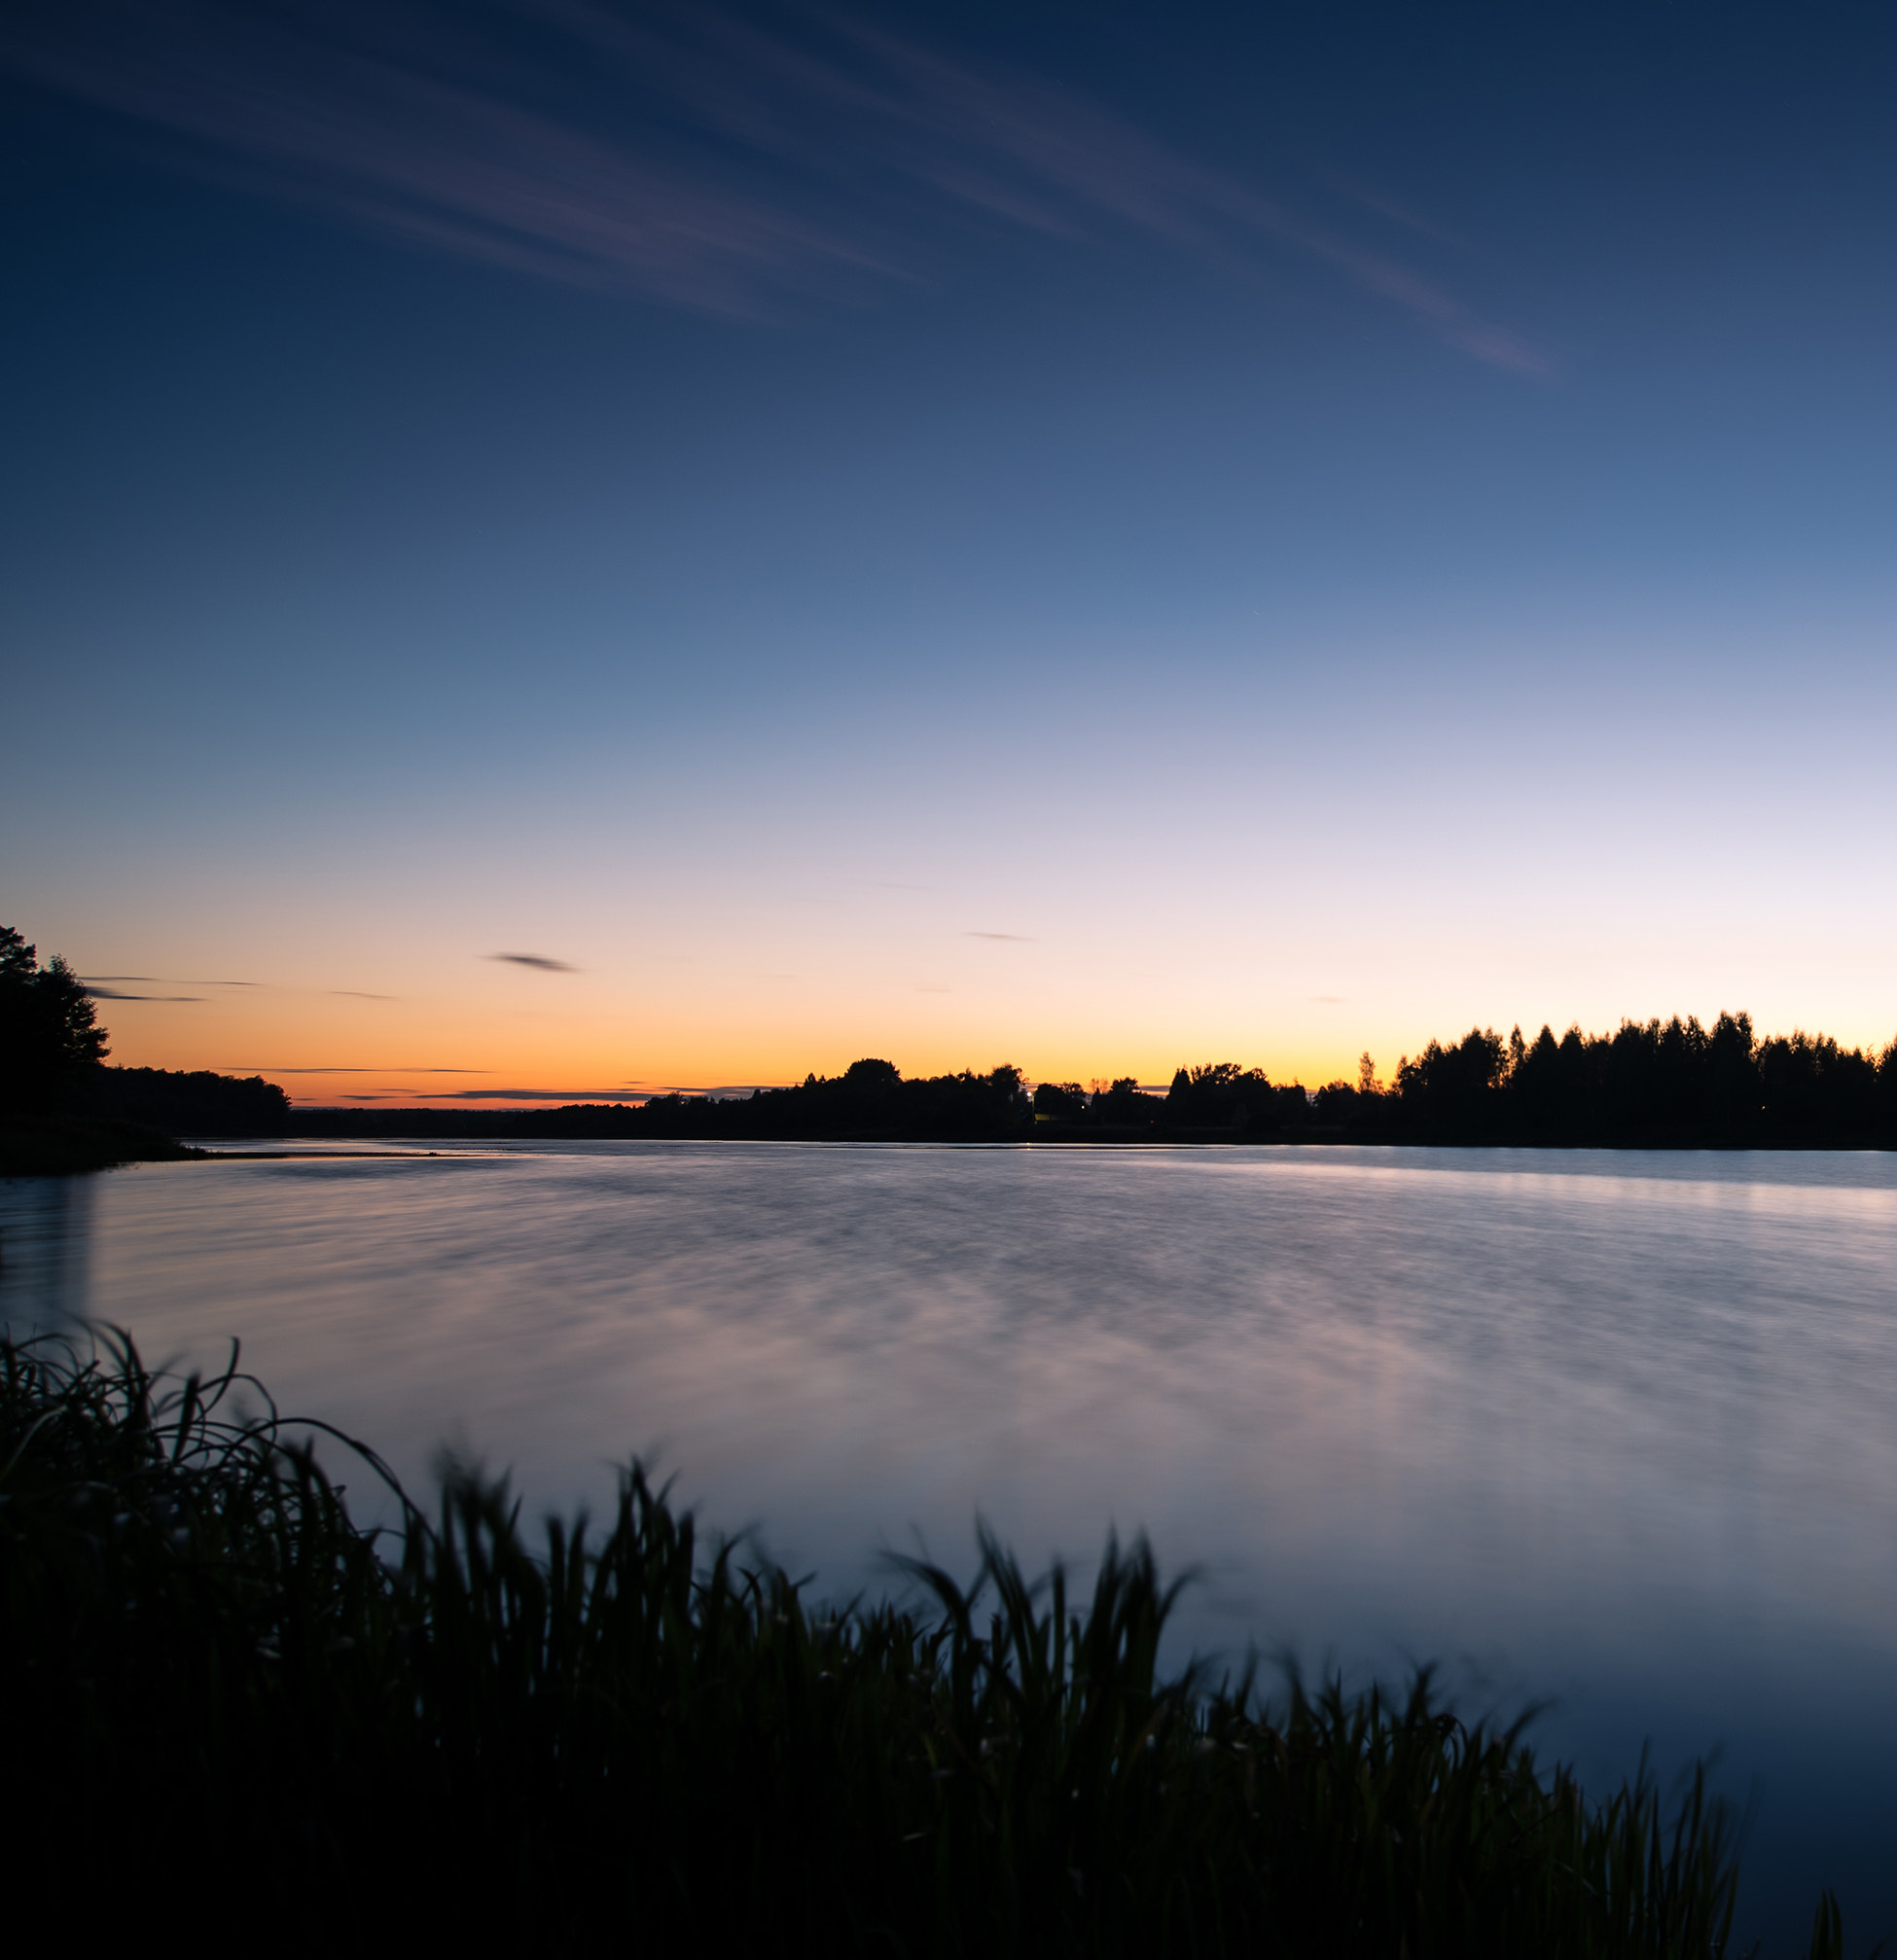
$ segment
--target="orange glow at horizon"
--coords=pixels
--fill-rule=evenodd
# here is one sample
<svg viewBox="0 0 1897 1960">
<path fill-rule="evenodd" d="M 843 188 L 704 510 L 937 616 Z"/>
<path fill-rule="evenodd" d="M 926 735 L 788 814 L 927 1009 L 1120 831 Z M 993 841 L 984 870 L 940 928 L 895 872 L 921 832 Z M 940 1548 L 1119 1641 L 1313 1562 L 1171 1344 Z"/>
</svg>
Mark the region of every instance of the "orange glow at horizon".
<svg viewBox="0 0 1897 1960">
<path fill-rule="evenodd" d="M 1453 1042 L 1474 1026 L 1611 1032 L 1622 1020 L 1748 1011 L 1762 1036 L 1800 1027 L 1879 1050 L 1897 1030 L 1883 980 L 1888 931 L 1881 914 L 1860 910 L 1847 931 L 1773 933 L 1650 909 L 1608 932 L 1605 901 L 1587 917 L 1484 914 L 1478 895 L 1455 908 L 1337 884 L 1234 914 L 1177 885 L 1163 908 L 1149 885 L 1123 915 L 1089 892 L 987 896 L 833 885 L 692 888 L 601 906 L 606 871 L 530 892 L 488 865 L 459 885 L 419 875 L 401 892 L 334 893 L 286 916 L 247 910 L 213 888 L 188 909 L 158 898 L 26 916 L 43 957 L 61 952 L 93 988 L 116 1064 L 265 1076 L 304 1106 L 500 1106 L 632 1100 L 673 1089 L 731 1092 L 840 1074 L 860 1057 L 881 1056 L 911 1079 L 1014 1064 L 1031 1081 L 1167 1083 L 1177 1068 L 1231 1060 L 1285 1084 L 1354 1083 L 1365 1051 L 1385 1083 L 1432 1039 Z"/>
<path fill-rule="evenodd" d="M 1015 1000 L 955 1005 L 948 997 L 926 997 L 923 1013 L 864 998 L 815 1015 L 800 1004 L 751 1002 L 726 1016 L 703 1003 L 674 1000 L 663 1015 L 616 1008 L 602 987 L 574 985 L 559 1008 L 500 1006 L 478 999 L 382 999 L 365 993 L 199 981 L 128 983 L 96 1003 L 117 1065 L 261 1076 L 283 1087 L 296 1106 L 492 1108 L 636 1100 L 668 1092 L 735 1094 L 839 1074 L 866 1054 L 890 1059 L 907 1079 L 1017 1065 L 1028 1080 L 1089 1083 L 1126 1077 L 1163 1087 L 1177 1067 L 1232 1059 L 1312 1088 L 1340 1077 L 1354 1083 L 1368 1037 L 1342 1029 L 1328 1041 L 1272 1039 L 1267 1027 L 1213 1026 L 1182 1015 L 1178 1032 L 1157 1034 L 1122 1023 L 1118 1015 L 1069 1016 L 1057 1030 Z M 1381 1075 L 1393 1075 L 1398 1049 L 1370 1045 Z"/>
<path fill-rule="evenodd" d="M 1187 1025 L 1177 1036 L 1035 1027 L 1027 1015 L 1012 1035 L 999 1014 L 967 1014 L 948 1027 L 903 1027 L 896 1014 L 851 1016 L 848 1029 L 817 1019 L 739 1030 L 683 1015 L 666 1036 L 639 1039 L 601 1022 L 623 1017 L 582 1014 L 549 1028 L 436 1002 L 396 1028 L 366 1029 L 361 1012 L 288 989 L 256 988 L 233 998 L 98 1000 L 115 1065 L 261 1076 L 283 1087 L 298 1107 L 532 1108 L 573 1103 L 637 1102 L 666 1092 L 734 1095 L 842 1073 L 856 1058 L 880 1055 L 910 1079 L 1013 1064 L 1028 1081 L 1090 1084 L 1125 1077 L 1163 1090 L 1176 1068 L 1226 1060 L 1263 1069 L 1273 1081 L 1314 1088 L 1334 1081 L 1357 1082 L 1360 1055 L 1370 1053 L 1379 1081 L 1393 1082 L 1401 1057 L 1418 1052 L 1430 1038 L 1452 1041 L 1468 1030 L 1470 1017 L 1398 1031 L 1383 1015 L 1351 1026 L 1335 1004 L 1339 1031 L 1328 1039 L 1272 1039 L 1268 1026 Z M 1615 1022 L 1597 1018 L 1588 1032 L 1610 1031 Z"/>
</svg>

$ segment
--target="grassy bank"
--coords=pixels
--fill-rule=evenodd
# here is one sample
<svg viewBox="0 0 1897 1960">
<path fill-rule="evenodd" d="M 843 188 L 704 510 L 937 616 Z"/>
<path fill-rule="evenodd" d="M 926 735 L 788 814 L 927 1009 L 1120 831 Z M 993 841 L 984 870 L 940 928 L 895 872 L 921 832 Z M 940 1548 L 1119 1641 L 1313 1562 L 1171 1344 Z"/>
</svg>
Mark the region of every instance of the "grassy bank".
<svg viewBox="0 0 1897 1960">
<path fill-rule="evenodd" d="M 48 1342 L 0 1342 L 0 1615 L 11 1715 L 0 1730 L 14 1869 L 101 1931 L 204 1914 L 302 1951 L 459 1942 L 482 1950 L 563 1953 L 610 1942 L 663 1954 L 730 1944 L 883 1954 L 1715 1955 L 1728 1951 L 1736 1879 L 1730 1820 L 1698 1780 L 1670 1812 L 1648 1778 L 1591 1803 L 1561 1770 L 1540 1771 L 1517 1732 L 1464 1728 L 1418 1681 L 1402 1696 L 1293 1689 L 1268 1710 L 1251 1684 L 1161 1673 L 1158 1648 L 1171 1599 L 1144 1547 L 1110 1551 L 1089 1594 L 1070 1599 L 1059 1572 L 1036 1589 L 993 1544 L 972 1592 L 932 1567 L 913 1569 L 926 1608 L 814 1609 L 788 1577 L 698 1535 L 634 1467 L 603 1530 L 551 1522 L 531 1551 L 504 1487 L 454 1474 L 429 1517 L 404 1501 L 401 1530 L 364 1532 L 306 1446 L 299 1448 L 243 1377 L 156 1381 L 125 1341 L 92 1358 Z M 1827 1899 L 1811 1951 L 1843 1951 Z"/>
</svg>

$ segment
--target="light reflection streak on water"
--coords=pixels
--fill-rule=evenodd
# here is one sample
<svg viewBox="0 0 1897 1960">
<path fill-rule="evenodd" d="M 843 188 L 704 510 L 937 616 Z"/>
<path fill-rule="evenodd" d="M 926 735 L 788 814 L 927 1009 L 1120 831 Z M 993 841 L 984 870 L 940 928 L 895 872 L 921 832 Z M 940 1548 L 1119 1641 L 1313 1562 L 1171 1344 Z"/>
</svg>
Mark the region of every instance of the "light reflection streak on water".
<svg viewBox="0 0 1897 1960">
<path fill-rule="evenodd" d="M 891 1583 L 878 1552 L 920 1546 L 965 1568 L 978 1511 L 1029 1561 L 1095 1553 L 1106 1526 L 1149 1530 L 1167 1566 L 1198 1565 L 1181 1637 L 1238 1657 L 1249 1642 L 1390 1673 L 1433 1656 L 1477 1706 L 1558 1695 L 1548 1743 L 1617 1775 L 1645 1732 L 1669 1762 L 1726 1740 L 1731 1778 L 1763 1777 L 1767 1801 L 1748 1866 L 1768 1929 L 1807 1914 L 1819 1876 L 1858 1890 L 1852 1943 L 1897 1914 L 1871 1841 L 1897 1829 L 1882 1771 L 1897 1724 L 1897 1162 L 1880 1156 L 1236 1150 L 1148 1152 L 563 1145 L 479 1157 L 173 1165 L 0 1187 L 0 1300 L 12 1324 L 89 1315 L 129 1326 L 149 1358 L 219 1359 L 230 1335 L 285 1408 L 324 1415 L 373 1442 L 418 1489 L 442 1442 L 513 1469 L 533 1509 L 603 1502 L 626 1456 L 656 1457 L 714 1525 L 757 1525 L 771 1550 L 834 1594 Z"/>
</svg>

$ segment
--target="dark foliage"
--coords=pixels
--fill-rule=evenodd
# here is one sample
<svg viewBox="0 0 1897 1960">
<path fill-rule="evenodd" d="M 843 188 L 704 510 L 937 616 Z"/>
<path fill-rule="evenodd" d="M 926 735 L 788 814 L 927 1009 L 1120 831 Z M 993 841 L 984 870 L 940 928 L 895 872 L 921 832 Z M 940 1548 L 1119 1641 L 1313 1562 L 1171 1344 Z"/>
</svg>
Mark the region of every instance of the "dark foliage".
<svg viewBox="0 0 1897 1960">
<path fill-rule="evenodd" d="M 1546 1025 L 1530 1044 L 1517 1027 L 1505 1041 L 1490 1030 L 1475 1029 L 1450 1048 L 1434 1043 L 1399 1068 L 1394 1094 L 1381 1100 L 1371 1121 L 1386 1134 L 1416 1141 L 1672 1146 L 1819 1146 L 1841 1148 L 1897 1145 L 1897 1042 L 1876 1054 L 1802 1033 L 1759 1041 L 1747 1015 L 1721 1014 L 1708 1030 L 1697 1018 L 1626 1022 L 1612 1035 L 1590 1036 L 1573 1027 L 1557 1040 Z"/>
<path fill-rule="evenodd" d="M 1697 1777 L 1669 1819 L 1645 1774 L 1596 1807 L 1563 1771 L 1540 1772 L 1517 1731 L 1468 1728 L 1434 1702 L 1426 1674 L 1404 1695 L 1292 1689 L 1282 1707 L 1261 1706 L 1249 1678 L 1218 1688 L 1158 1668 L 1170 1602 L 1145 1547 L 1109 1548 L 1091 1596 L 1070 1602 L 1063 1574 L 1033 1587 L 991 1541 L 972 1590 L 929 1565 L 910 1568 L 929 1606 L 812 1611 L 799 1584 L 730 1545 L 705 1545 L 633 1467 L 605 1532 L 553 1522 L 531 1553 L 505 1487 L 451 1474 L 433 1521 L 404 1503 L 402 1529 L 382 1539 L 356 1528 L 340 1490 L 269 1411 L 240 1417 L 241 1379 L 156 1381 L 120 1338 L 103 1366 L 50 1344 L 0 1342 L 0 1665 L 11 1692 L 0 1745 L 5 1838 L 18 1886 L 104 1944 L 147 1940 L 187 1884 L 228 1929 L 263 1928 L 272 1948 L 310 1951 L 700 1952 L 973 1955 L 1661 1956 L 1713 1960 L 1727 1952 L 1736 1879 L 1729 1819 Z M 1811 1952 L 1842 1952 L 1835 1903 L 1825 1897 Z"/>
<path fill-rule="evenodd" d="M 95 1009 L 85 988 L 64 960 L 56 955 L 43 967 L 37 962 L 37 949 L 13 928 L 0 927 L 0 1116 L 40 1117 L 52 1114 L 72 1082 L 108 1052 L 106 1033 L 95 1025 Z"/>
<path fill-rule="evenodd" d="M 132 1161 L 199 1156 L 173 1141 L 179 1132 L 248 1136 L 284 1134 L 291 1105 L 285 1091 L 255 1077 L 240 1081 L 204 1071 L 192 1074 L 104 1066 L 109 1042 L 87 990 L 62 958 L 39 966 L 35 948 L 15 929 L 0 927 L 0 1175 L 61 1174 Z"/>
<path fill-rule="evenodd" d="M 1612 1036 L 1541 1030 L 1533 1042 L 1478 1028 L 1449 1047 L 1433 1041 L 1384 1088 L 1365 1054 L 1355 1085 L 1338 1080 L 1311 1093 L 1230 1061 L 1178 1070 L 1164 1097 L 1143 1091 L 1131 1077 L 1092 1088 L 1045 1082 L 1028 1096 L 1015 1068 L 906 1082 L 887 1061 L 859 1060 L 840 1077 L 726 1099 L 669 1094 L 639 1105 L 588 1105 L 537 1111 L 461 1112 L 417 1110 L 298 1111 L 296 1127 L 317 1135 L 895 1139 L 920 1141 L 1247 1141 L 1694 1147 L 1897 1148 L 1897 1041 L 1877 1054 L 1801 1032 L 1760 1041 L 1742 1014 L 1720 1016 L 1708 1030 L 1696 1019 L 1625 1023 Z"/>
<path fill-rule="evenodd" d="M 1173 1077 L 1164 1105 L 1164 1120 L 1173 1127 L 1248 1131 L 1255 1127 L 1271 1132 L 1302 1129 L 1307 1119 L 1308 1101 L 1301 1087 L 1275 1087 L 1262 1070 L 1242 1070 L 1234 1062 L 1179 1069 Z"/>
<path fill-rule="evenodd" d="M 259 1077 L 236 1078 L 206 1071 L 184 1072 L 150 1068 L 104 1067 L 89 1071 L 75 1086 L 65 1104 L 69 1113 L 80 1120 L 135 1123 L 172 1135 L 188 1134 L 227 1137 L 267 1137 L 287 1134 L 291 1118 L 290 1098 L 281 1087 Z"/>
<path fill-rule="evenodd" d="M 1178 1069 L 1164 1097 L 1144 1091 L 1130 1076 L 1092 1087 L 1043 1082 L 1030 1096 L 1015 1067 L 906 1081 L 887 1060 L 860 1059 L 837 1078 L 807 1077 L 801 1086 L 721 1098 L 674 1093 L 637 1104 L 576 1105 L 553 1110 L 463 1111 L 399 1109 L 289 1111 L 272 1085 L 206 1076 L 164 1077 L 156 1071 L 99 1071 L 92 1079 L 125 1084 L 115 1112 L 135 1121 L 207 1134 L 280 1134 L 290 1127 L 317 1136 L 806 1139 L 935 1141 L 1246 1141 L 1684 1147 L 1897 1148 L 1897 1041 L 1877 1054 L 1803 1033 L 1759 1040 L 1746 1014 L 1722 1014 L 1708 1030 L 1696 1019 L 1625 1023 L 1611 1036 L 1542 1028 L 1532 1043 L 1478 1027 L 1448 1047 L 1434 1040 L 1384 1087 L 1366 1053 L 1354 1084 L 1338 1080 L 1312 1092 L 1229 1061 Z M 133 1098 L 134 1077 L 158 1084 L 148 1103 Z M 187 1108 L 196 1085 L 205 1085 L 205 1106 Z"/>
<path fill-rule="evenodd" d="M 1107 1090 L 1095 1097 L 1093 1106 L 1101 1121 L 1109 1124 L 1149 1126 L 1160 1122 L 1163 1115 L 1163 1099 L 1142 1091 L 1133 1078 L 1114 1079 Z"/>
</svg>

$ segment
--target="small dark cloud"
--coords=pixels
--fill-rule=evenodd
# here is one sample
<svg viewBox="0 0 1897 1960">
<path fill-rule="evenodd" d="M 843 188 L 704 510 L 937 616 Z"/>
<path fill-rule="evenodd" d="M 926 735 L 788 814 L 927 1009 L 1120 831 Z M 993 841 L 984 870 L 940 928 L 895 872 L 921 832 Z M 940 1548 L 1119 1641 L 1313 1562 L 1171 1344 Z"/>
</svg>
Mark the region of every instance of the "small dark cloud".
<svg viewBox="0 0 1897 1960">
<path fill-rule="evenodd" d="M 384 994 L 345 989 L 329 990 L 333 997 L 360 998 L 376 1001 L 387 1001 L 397 998 Z"/>
<path fill-rule="evenodd" d="M 556 973 L 571 973 L 579 971 L 576 967 L 556 959 L 528 953 L 513 952 L 498 952 L 484 957 L 490 960 L 509 963 L 541 971 Z"/>
<path fill-rule="evenodd" d="M 1009 933 L 983 931 L 970 931 L 962 936 L 987 941 L 1015 943 L 1032 943 L 1030 936 L 1018 935 Z"/>
<path fill-rule="evenodd" d="M 90 997 L 96 999 L 127 1001 L 149 1001 L 175 1004 L 192 1003 L 202 1004 L 202 997 L 189 996 L 157 996 L 125 992 L 113 987 L 94 985 L 86 985 L 83 990 Z"/>
</svg>

